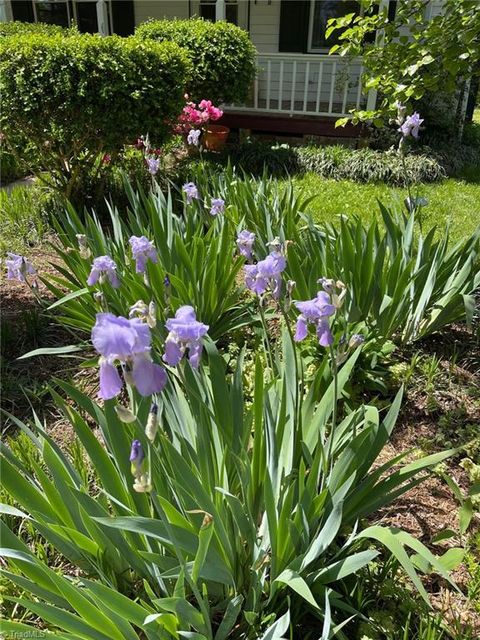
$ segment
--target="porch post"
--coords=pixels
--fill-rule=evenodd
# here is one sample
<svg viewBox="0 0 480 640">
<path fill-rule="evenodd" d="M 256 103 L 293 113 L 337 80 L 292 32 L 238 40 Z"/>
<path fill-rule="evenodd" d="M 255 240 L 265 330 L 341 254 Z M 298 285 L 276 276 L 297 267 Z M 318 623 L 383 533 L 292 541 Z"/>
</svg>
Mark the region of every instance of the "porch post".
<svg viewBox="0 0 480 640">
<path fill-rule="evenodd" d="M 460 140 L 462 139 L 464 130 L 466 113 L 471 83 L 471 78 L 468 78 L 463 84 L 463 90 L 459 97 L 459 113 L 458 132 L 458 136 Z"/>
<path fill-rule="evenodd" d="M 12 20 L 13 18 L 11 8 L 10 0 L 0 0 L 0 23 L 8 22 Z"/>
<path fill-rule="evenodd" d="M 108 35 L 109 33 L 107 4 L 105 0 L 97 0 L 96 5 L 97 18 L 98 26 L 98 33 L 104 36 Z"/>
<path fill-rule="evenodd" d="M 225 0 L 216 0 L 215 9 L 215 18 L 216 22 L 223 20 L 225 20 L 226 15 L 225 6 Z"/>
</svg>

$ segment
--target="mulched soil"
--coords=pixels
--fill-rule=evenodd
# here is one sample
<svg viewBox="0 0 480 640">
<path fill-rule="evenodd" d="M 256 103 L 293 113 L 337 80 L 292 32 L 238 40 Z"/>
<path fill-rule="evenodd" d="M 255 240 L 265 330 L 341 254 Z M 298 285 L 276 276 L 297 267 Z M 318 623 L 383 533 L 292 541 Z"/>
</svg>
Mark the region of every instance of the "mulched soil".
<svg viewBox="0 0 480 640">
<path fill-rule="evenodd" d="M 405 460 L 415 459 L 415 452 L 419 449 L 428 454 L 445 449 L 442 440 L 438 441 L 438 434 L 442 432 L 454 447 L 465 445 L 455 434 L 457 425 L 477 425 L 480 438 L 480 347 L 478 335 L 460 326 L 454 326 L 439 334 L 432 336 L 418 344 L 411 351 L 402 354 L 406 361 L 419 349 L 424 356 L 435 356 L 440 361 L 433 391 L 427 388 L 426 381 L 416 375 L 408 387 L 399 419 L 391 440 L 382 453 L 379 464 L 405 451 L 414 450 Z M 401 528 L 418 538 L 434 553 L 440 555 L 450 548 L 464 546 L 466 540 L 459 535 L 437 544 L 432 544 L 432 537 L 446 529 L 458 530 L 458 502 L 447 485 L 439 476 L 433 475 L 416 487 L 410 490 L 376 515 L 374 520 L 384 525 Z M 470 602 L 466 596 L 470 577 L 467 567 L 463 563 L 452 572 L 452 577 L 462 593 L 457 592 L 444 580 L 435 575 L 424 578 L 424 583 L 434 608 L 462 638 L 462 628 L 466 637 L 480 638 L 480 611 L 477 603 Z M 465 496 L 471 483 L 458 461 L 467 456 L 462 452 L 445 461 L 446 474 L 454 479 Z M 480 514 L 476 512 L 467 535 L 472 538 L 480 535 Z M 445 418 L 451 416 L 452 425 L 445 428 Z"/>
<path fill-rule="evenodd" d="M 72 372 L 74 361 L 53 356 L 43 355 L 23 360 L 16 360 L 22 355 L 37 348 L 65 346 L 74 342 L 73 336 L 54 321 L 43 309 L 55 300 L 41 281 L 37 280 L 40 303 L 28 285 L 19 281 L 6 279 L 3 267 L 0 282 L 1 314 L 1 364 L 2 382 L 1 407 L 21 419 L 31 414 L 31 406 L 45 408 L 43 402 L 49 397 L 46 393 L 46 384 L 54 377 L 68 377 Z M 57 259 L 53 248 L 46 245 L 28 251 L 28 257 L 39 273 L 48 277 L 56 272 L 53 265 Z"/>
</svg>

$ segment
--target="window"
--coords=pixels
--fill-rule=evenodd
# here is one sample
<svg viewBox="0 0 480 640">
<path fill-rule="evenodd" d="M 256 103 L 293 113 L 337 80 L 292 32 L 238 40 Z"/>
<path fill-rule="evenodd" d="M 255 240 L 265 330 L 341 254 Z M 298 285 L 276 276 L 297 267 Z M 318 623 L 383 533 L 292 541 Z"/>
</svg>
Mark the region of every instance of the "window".
<svg viewBox="0 0 480 640">
<path fill-rule="evenodd" d="M 237 0 L 226 0 L 225 12 L 226 16 L 226 21 L 234 24 L 238 26 L 238 4 Z"/>
<path fill-rule="evenodd" d="M 310 13 L 309 36 L 309 51 L 323 50 L 328 49 L 339 42 L 338 37 L 340 32 L 336 31 L 327 40 L 325 36 L 329 19 L 340 17 L 352 13 L 358 13 L 360 10 L 359 2 L 348 0 L 312 0 Z"/>
<path fill-rule="evenodd" d="M 349 0 L 281 0 L 279 39 L 279 52 L 306 53 L 328 52 L 331 47 L 339 42 L 340 31 L 336 31 L 327 40 L 325 36 L 329 19 L 360 12 L 361 8 L 360 2 Z M 388 14 L 389 20 L 394 20 L 397 2 L 390 0 L 388 4 Z M 375 42 L 375 33 L 369 33 L 364 42 Z M 374 4 L 371 11 L 378 11 L 379 6 Z"/>
<path fill-rule="evenodd" d="M 200 17 L 211 22 L 215 22 L 216 16 L 216 7 L 215 9 L 216 0 L 200 0 Z"/>
<path fill-rule="evenodd" d="M 96 0 L 55 0 L 51 2 L 45 2 L 41 0 L 12 0 L 12 7 L 13 19 L 28 22 L 44 22 L 67 27 L 75 22 L 80 32 L 87 32 L 94 33 L 98 32 L 97 4 Z M 108 17 L 108 29 L 110 33 L 116 33 L 123 36 L 131 35 L 134 31 L 135 22 L 134 15 L 134 0 L 106 0 L 106 6 Z"/>
<path fill-rule="evenodd" d="M 98 30 L 98 24 L 96 2 L 75 2 L 76 20 L 79 31 L 83 33 L 96 33 Z"/>
<path fill-rule="evenodd" d="M 200 7 L 199 14 L 203 19 L 215 22 L 216 20 L 216 0 L 200 0 Z M 238 25 L 238 0 L 226 0 L 225 5 L 225 17 L 226 21 Z"/>
<path fill-rule="evenodd" d="M 66 1 L 60 2 L 34 2 L 34 10 L 36 14 L 36 21 L 54 24 L 64 27 L 68 27 L 71 22 L 70 9 L 69 5 Z"/>
</svg>

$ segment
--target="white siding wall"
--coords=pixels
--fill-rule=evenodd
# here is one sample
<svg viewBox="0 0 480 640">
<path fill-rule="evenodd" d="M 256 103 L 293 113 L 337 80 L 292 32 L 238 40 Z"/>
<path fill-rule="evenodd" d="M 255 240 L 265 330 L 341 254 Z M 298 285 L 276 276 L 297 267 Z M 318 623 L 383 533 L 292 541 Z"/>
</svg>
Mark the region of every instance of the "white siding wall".
<svg viewBox="0 0 480 640">
<path fill-rule="evenodd" d="M 443 13 L 443 7 L 444 3 L 443 0 L 431 0 L 430 4 L 431 6 L 430 18 L 432 18 Z"/>
<path fill-rule="evenodd" d="M 137 25 L 150 18 L 162 19 L 185 18 L 189 18 L 189 5 L 188 0 L 135 0 L 134 6 L 135 8 L 135 24 Z"/>
<path fill-rule="evenodd" d="M 274 53 L 278 52 L 279 35 L 280 25 L 280 0 L 271 0 L 270 5 L 268 0 L 257 0 L 256 3 L 252 0 L 250 6 L 250 36 L 259 53 Z"/>
</svg>

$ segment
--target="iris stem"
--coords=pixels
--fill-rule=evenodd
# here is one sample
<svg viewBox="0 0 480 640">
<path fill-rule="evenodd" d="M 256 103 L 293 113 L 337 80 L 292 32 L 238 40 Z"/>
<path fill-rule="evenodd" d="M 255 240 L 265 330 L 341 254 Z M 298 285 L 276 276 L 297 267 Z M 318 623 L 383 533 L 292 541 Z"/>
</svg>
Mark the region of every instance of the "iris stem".
<svg viewBox="0 0 480 640">
<path fill-rule="evenodd" d="M 332 453 L 333 447 L 333 440 L 337 424 L 337 413 L 338 391 L 338 368 L 336 360 L 336 356 L 334 347 L 330 345 L 330 353 L 334 387 L 334 395 L 332 411 L 332 423 L 329 437 L 326 463 L 327 463 L 329 469 L 328 474 L 330 474 L 333 467 Z"/>
<path fill-rule="evenodd" d="M 268 334 L 268 329 L 262 304 L 262 300 L 259 298 L 259 311 L 263 328 L 264 349 L 266 353 L 267 360 L 269 364 L 271 370 L 272 376 L 274 372 L 274 368 L 273 355 L 271 349 L 271 345 Z"/>
</svg>

